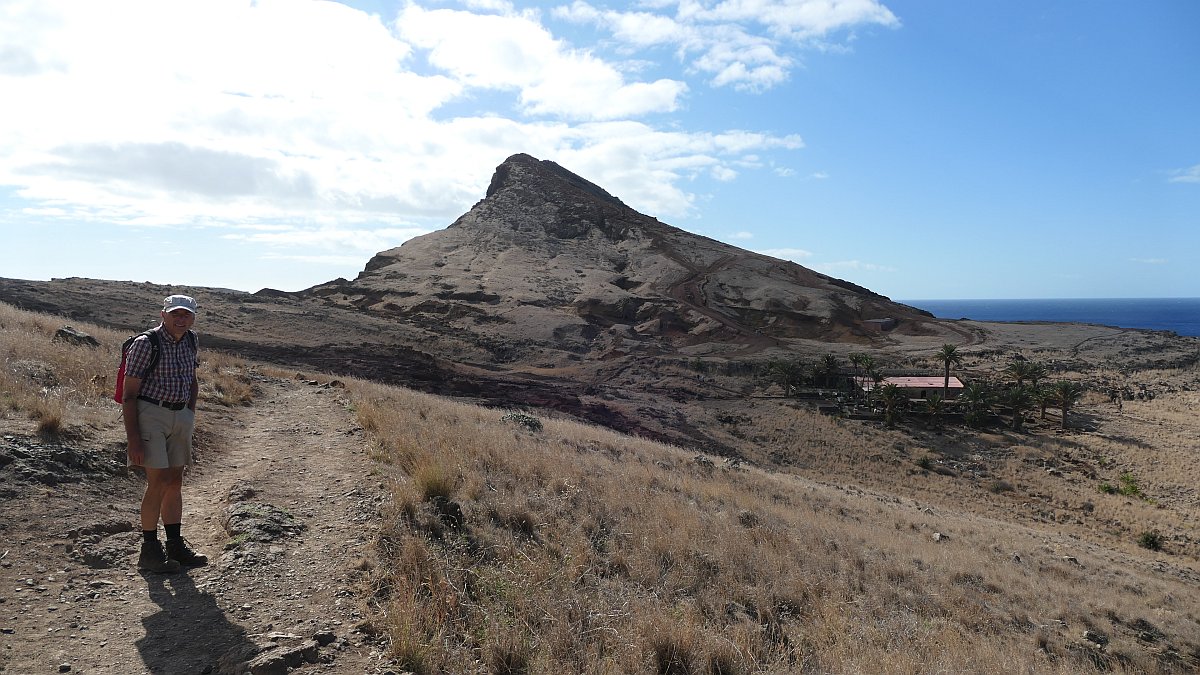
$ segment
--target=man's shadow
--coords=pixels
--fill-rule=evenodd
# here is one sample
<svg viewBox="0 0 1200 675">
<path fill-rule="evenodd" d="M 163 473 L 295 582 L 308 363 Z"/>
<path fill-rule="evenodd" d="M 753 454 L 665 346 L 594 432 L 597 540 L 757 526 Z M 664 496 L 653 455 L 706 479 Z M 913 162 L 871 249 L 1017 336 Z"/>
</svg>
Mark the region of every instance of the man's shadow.
<svg viewBox="0 0 1200 675">
<path fill-rule="evenodd" d="M 255 648 L 242 627 L 230 621 L 218 605 L 214 596 L 207 592 L 200 591 L 186 572 L 167 575 L 145 574 L 151 599 L 161 608 L 158 612 L 143 618 L 145 637 L 137 641 L 136 645 L 148 672 L 172 675 L 208 672 L 220 672 L 220 657 L 227 655 L 240 659 L 253 654 Z"/>
</svg>

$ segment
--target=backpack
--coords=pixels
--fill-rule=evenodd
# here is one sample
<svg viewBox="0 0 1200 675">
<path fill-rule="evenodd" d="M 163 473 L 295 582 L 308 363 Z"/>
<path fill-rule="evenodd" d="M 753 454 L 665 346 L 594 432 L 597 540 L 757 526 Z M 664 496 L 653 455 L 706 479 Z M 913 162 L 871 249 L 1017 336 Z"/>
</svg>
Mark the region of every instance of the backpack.
<svg viewBox="0 0 1200 675">
<path fill-rule="evenodd" d="M 134 340 L 143 335 L 148 336 L 151 346 L 151 354 L 147 372 L 153 371 L 158 364 L 160 357 L 160 336 L 155 328 L 127 338 L 122 344 L 120 365 L 117 373 L 113 399 L 118 403 L 123 403 L 124 384 L 127 362 L 127 353 Z M 187 333 L 187 337 L 195 348 L 195 335 L 190 329 Z"/>
</svg>

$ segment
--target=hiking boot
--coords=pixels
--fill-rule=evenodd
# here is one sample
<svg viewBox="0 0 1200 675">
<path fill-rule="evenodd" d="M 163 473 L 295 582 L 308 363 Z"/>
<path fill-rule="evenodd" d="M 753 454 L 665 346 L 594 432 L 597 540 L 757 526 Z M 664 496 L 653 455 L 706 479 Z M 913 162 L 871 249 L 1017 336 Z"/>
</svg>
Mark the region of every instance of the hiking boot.
<svg viewBox="0 0 1200 675">
<path fill-rule="evenodd" d="M 167 539 L 166 546 L 166 552 L 170 559 L 174 560 L 184 567 L 195 567 L 207 565 L 208 560 L 207 556 L 197 553 L 191 549 L 186 540 L 181 537 L 177 539 Z"/>
<path fill-rule="evenodd" d="M 161 542 L 156 540 L 152 543 L 143 541 L 137 567 L 141 571 L 160 573 L 174 573 L 180 571 L 180 563 L 167 556 Z"/>
</svg>

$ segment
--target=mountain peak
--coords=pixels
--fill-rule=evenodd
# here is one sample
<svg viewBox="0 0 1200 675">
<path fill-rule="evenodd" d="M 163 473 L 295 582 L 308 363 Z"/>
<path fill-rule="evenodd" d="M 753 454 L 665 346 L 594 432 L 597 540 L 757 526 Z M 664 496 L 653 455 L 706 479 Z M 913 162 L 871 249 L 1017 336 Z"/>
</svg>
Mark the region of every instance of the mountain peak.
<svg viewBox="0 0 1200 675">
<path fill-rule="evenodd" d="M 890 326 L 889 333 L 925 334 L 931 316 L 860 287 L 803 267 L 675 228 L 632 209 L 600 187 L 553 162 L 517 153 L 498 166 L 485 196 L 445 230 L 418 237 L 373 258 L 356 280 L 311 289 L 315 295 L 423 326 L 486 350 L 497 364 L 521 361 L 555 368 L 579 359 L 678 353 L 755 355 L 765 350 L 784 351 L 801 339 L 865 344 L 888 339 L 880 325 Z"/>
<path fill-rule="evenodd" d="M 496 168 L 485 197 L 491 197 L 505 190 L 515 189 L 520 190 L 539 188 L 562 192 L 573 189 L 581 191 L 591 196 L 621 207 L 626 207 L 621 201 L 597 185 L 549 160 L 541 160 L 524 153 L 519 153 L 511 156 Z"/>
</svg>

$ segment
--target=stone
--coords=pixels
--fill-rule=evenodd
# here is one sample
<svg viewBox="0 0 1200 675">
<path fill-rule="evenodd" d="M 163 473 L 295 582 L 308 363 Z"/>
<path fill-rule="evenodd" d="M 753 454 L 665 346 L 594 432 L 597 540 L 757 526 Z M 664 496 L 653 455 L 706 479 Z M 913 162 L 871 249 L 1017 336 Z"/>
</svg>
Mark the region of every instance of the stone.
<svg viewBox="0 0 1200 675">
<path fill-rule="evenodd" d="M 90 335 L 74 328 L 70 326 L 63 326 L 56 331 L 55 335 L 52 339 L 52 342 L 59 343 L 66 343 L 78 346 L 86 346 L 92 348 L 96 348 L 100 346 L 100 342 Z"/>
</svg>

